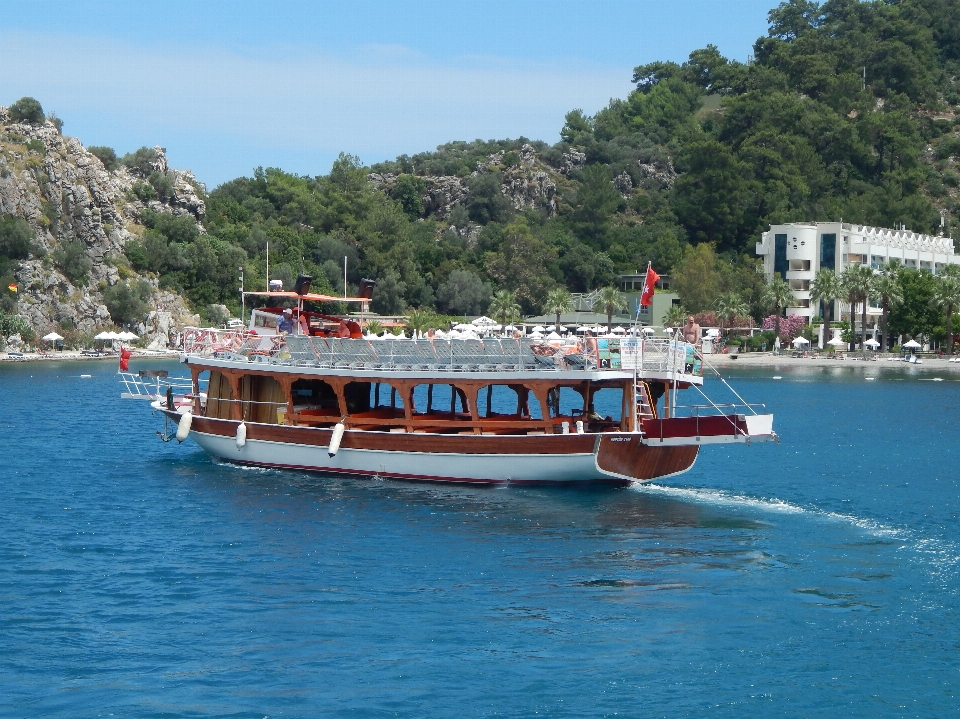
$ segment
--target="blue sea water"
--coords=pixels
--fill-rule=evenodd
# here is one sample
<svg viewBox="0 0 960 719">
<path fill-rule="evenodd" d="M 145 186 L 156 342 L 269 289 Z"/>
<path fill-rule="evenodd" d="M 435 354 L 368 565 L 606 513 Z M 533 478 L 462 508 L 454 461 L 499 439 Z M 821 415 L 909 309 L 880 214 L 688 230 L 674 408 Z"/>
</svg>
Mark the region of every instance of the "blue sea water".
<svg viewBox="0 0 960 719">
<path fill-rule="evenodd" d="M 960 634 L 958 586 L 960 490 L 960 381 L 916 368 L 764 369 L 733 376 L 741 394 L 774 410 L 781 444 L 705 448 L 692 472 L 653 485 L 601 490 L 480 488 L 310 476 L 216 465 L 193 444 L 161 443 L 154 433 L 161 424 L 143 403 L 121 400 L 112 364 L 0 365 L 0 715 L 15 717 L 239 717 L 318 716 L 345 717 L 700 717 L 942 717 L 960 714 Z"/>
</svg>

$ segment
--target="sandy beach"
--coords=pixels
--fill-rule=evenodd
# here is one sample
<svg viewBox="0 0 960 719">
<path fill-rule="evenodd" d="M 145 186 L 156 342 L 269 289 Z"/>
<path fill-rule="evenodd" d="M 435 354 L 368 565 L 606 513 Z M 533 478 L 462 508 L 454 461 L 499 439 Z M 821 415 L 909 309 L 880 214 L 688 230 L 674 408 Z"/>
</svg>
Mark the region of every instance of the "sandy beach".
<svg viewBox="0 0 960 719">
<path fill-rule="evenodd" d="M 921 364 L 915 365 L 899 361 L 898 355 L 880 355 L 877 360 L 868 360 L 852 359 L 850 355 L 843 359 L 819 357 L 793 357 L 785 354 L 777 355 L 767 352 L 755 352 L 735 356 L 720 354 L 705 354 L 705 363 L 721 371 L 731 368 L 742 367 L 837 367 L 858 368 L 866 370 L 875 370 L 881 368 L 890 368 L 913 367 L 956 372 L 960 373 L 960 363 L 948 361 L 948 357 L 921 357 Z"/>
<path fill-rule="evenodd" d="M 96 361 L 107 360 L 119 363 L 119 353 L 109 353 L 86 355 L 76 350 L 69 351 L 38 353 L 32 352 L 19 355 L 15 353 L 0 352 L 0 362 L 51 362 L 74 361 Z M 162 358 L 175 358 L 179 356 L 179 351 L 133 350 L 131 360 L 149 358 L 153 359 Z"/>
</svg>

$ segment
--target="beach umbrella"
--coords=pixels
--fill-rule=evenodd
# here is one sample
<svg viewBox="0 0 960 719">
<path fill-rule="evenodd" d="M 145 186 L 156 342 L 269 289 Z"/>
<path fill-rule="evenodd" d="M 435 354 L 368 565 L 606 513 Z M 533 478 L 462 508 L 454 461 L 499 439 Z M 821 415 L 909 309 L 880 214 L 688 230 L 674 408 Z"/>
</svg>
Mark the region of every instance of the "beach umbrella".
<svg viewBox="0 0 960 719">
<path fill-rule="evenodd" d="M 848 343 L 839 337 L 835 337 L 826 344 L 837 347 L 845 346 Z"/>
<path fill-rule="evenodd" d="M 535 339 L 542 339 L 544 335 L 540 332 L 532 332 L 530 336 L 530 338 Z"/>
<path fill-rule="evenodd" d="M 621 334 L 626 332 L 626 329 L 620 326 L 619 326 L 612 328 L 612 332 L 616 334 Z"/>
<path fill-rule="evenodd" d="M 512 332 L 516 331 L 516 327 L 512 324 L 505 327 L 504 326 L 504 331 Z"/>
<path fill-rule="evenodd" d="M 798 336 L 791 343 L 798 347 L 802 345 L 809 344 L 809 341 L 805 338 Z"/>
<path fill-rule="evenodd" d="M 539 325 L 534 327 L 533 327 L 531 331 L 535 333 L 542 333 L 546 331 L 544 327 Z"/>
<path fill-rule="evenodd" d="M 916 349 L 920 349 L 921 345 L 916 341 L 911 339 L 911 340 L 901 345 L 905 348 Z"/>
<path fill-rule="evenodd" d="M 565 326 L 560 325 L 555 328 L 555 331 L 560 332 L 565 332 L 569 330 L 569 328 Z"/>
<path fill-rule="evenodd" d="M 592 328 L 585 326 L 579 326 L 576 328 L 576 332 L 580 333 L 584 333 L 588 331 Z"/>
<path fill-rule="evenodd" d="M 106 340 L 113 339 L 111 332 L 104 331 L 96 335 L 95 335 L 93 339 L 98 340 Z"/>
<path fill-rule="evenodd" d="M 547 335 L 547 339 L 552 339 L 550 340 L 557 339 L 561 339 L 560 335 L 554 331 Z"/>
<path fill-rule="evenodd" d="M 486 316 L 482 316 L 472 321 L 472 324 L 478 326 L 483 325 L 487 325 L 496 324 L 495 321 Z"/>
<path fill-rule="evenodd" d="M 138 335 L 132 332 L 128 331 L 124 331 L 118 334 L 118 339 L 125 341 L 128 341 L 138 339 Z"/>
<path fill-rule="evenodd" d="M 872 338 L 868 339 L 865 343 L 866 346 L 875 348 L 880 346 L 879 342 Z"/>
<path fill-rule="evenodd" d="M 42 338 L 43 341 L 55 342 L 64 339 L 63 337 L 55 332 L 52 332 Z"/>
</svg>

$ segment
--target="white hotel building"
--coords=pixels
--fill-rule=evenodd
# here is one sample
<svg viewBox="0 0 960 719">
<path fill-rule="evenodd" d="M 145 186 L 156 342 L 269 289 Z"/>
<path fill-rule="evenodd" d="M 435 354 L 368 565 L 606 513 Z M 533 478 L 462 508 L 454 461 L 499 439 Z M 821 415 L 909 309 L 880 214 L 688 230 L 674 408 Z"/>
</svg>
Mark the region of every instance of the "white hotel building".
<svg viewBox="0 0 960 719">
<path fill-rule="evenodd" d="M 793 289 L 794 301 L 786 310 L 786 314 L 804 316 L 809 323 L 812 317 L 823 315 L 821 305 L 810 298 L 810 286 L 818 269 L 829 268 L 840 274 L 849 265 L 866 264 L 876 268 L 891 258 L 906 267 L 938 273 L 948 264 L 960 264 L 960 256 L 954 253 L 954 241 L 949 237 L 925 235 L 905 230 L 896 230 L 836 222 L 803 222 L 772 226 L 756 245 L 756 254 L 762 256 L 764 273 L 769 283 L 777 272 Z M 874 335 L 882 312 L 878 304 L 872 303 L 867 309 L 867 325 Z M 850 304 L 838 301 L 832 315 L 834 319 L 849 319 Z"/>
</svg>

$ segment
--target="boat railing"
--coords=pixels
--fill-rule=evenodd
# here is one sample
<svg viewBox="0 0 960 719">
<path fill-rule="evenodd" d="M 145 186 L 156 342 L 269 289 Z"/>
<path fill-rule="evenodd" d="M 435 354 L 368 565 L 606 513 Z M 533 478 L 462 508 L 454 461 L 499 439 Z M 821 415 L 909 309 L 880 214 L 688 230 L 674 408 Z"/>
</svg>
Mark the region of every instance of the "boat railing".
<svg viewBox="0 0 960 719">
<path fill-rule="evenodd" d="M 719 416 L 737 414 L 766 414 L 765 403 L 727 403 L 725 404 L 690 405 L 678 405 L 672 409 L 672 416 L 700 417 Z"/>
<path fill-rule="evenodd" d="M 192 379 L 188 377 L 170 377 L 165 370 L 145 370 L 138 372 L 119 372 L 121 382 L 124 386 L 124 391 L 120 394 L 123 398 L 153 400 L 165 398 L 168 394 L 168 389 L 176 397 L 192 396 L 193 388 Z M 200 379 L 200 393 L 206 392 L 206 379 Z"/>
<path fill-rule="evenodd" d="M 596 370 L 631 370 L 635 368 L 644 373 L 653 373 L 701 376 L 701 363 L 699 357 L 693 362 L 693 354 L 685 343 L 662 338 L 643 339 L 642 352 L 639 344 L 629 345 L 629 339 L 617 347 L 600 341 L 598 353 L 584 351 L 584 345 L 574 347 L 526 338 L 485 338 L 481 339 L 449 338 L 394 339 L 386 338 L 341 338 L 300 335 L 258 335 L 245 330 L 224 330 L 206 329 L 185 331 L 184 353 L 191 356 L 212 357 L 238 361 L 337 369 L 414 370 L 438 372 Z"/>
</svg>

